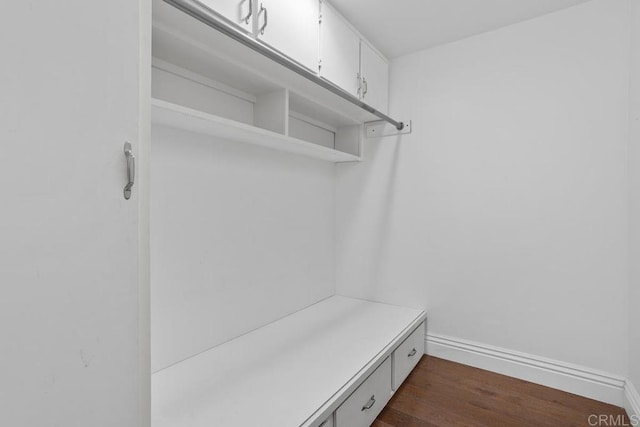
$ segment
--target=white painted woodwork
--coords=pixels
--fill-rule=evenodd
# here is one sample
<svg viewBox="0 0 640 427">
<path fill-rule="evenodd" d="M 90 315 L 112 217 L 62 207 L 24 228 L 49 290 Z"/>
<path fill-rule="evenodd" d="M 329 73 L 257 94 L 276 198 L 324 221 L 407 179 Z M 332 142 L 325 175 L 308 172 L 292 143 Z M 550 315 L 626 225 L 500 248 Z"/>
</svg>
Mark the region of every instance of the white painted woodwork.
<svg viewBox="0 0 640 427">
<path fill-rule="evenodd" d="M 361 98 L 365 103 L 378 110 L 384 113 L 388 113 L 389 66 L 384 57 L 380 56 L 367 42 L 363 40 L 360 45 L 360 71 L 363 82 L 363 86 L 361 92 Z"/>
<path fill-rule="evenodd" d="M 153 52 L 154 57 L 177 65 L 190 71 L 251 94 L 258 94 L 284 88 L 290 91 L 291 109 L 331 124 L 356 124 L 379 119 L 376 116 L 244 46 L 160 0 L 154 0 Z M 356 94 L 356 75 L 360 64 L 356 64 L 353 80 L 353 93 Z M 310 106 L 309 111 L 304 111 L 295 103 Z"/>
<path fill-rule="evenodd" d="M 392 389 L 396 390 L 417 364 L 420 359 L 425 353 L 425 325 L 423 322 L 416 330 L 412 332 L 410 336 L 402 342 L 394 352 L 392 356 L 393 370 Z"/>
<path fill-rule="evenodd" d="M 348 398 L 335 412 L 336 427 L 369 427 L 386 404 L 390 398 L 392 393 L 391 384 L 391 377 L 392 369 L 391 358 L 388 357 Z"/>
<path fill-rule="evenodd" d="M 263 145 L 334 161 L 359 161 L 361 149 L 360 131 L 354 132 L 351 126 L 376 118 L 371 115 L 320 88 L 272 62 L 225 37 L 221 37 L 209 28 L 160 1 L 154 9 L 154 62 L 154 94 L 157 98 L 185 107 L 219 116 L 211 119 L 216 123 L 220 118 L 231 119 L 293 137 L 295 144 L 281 144 L 282 138 L 275 145 L 270 138 L 263 139 L 260 132 L 250 139 Z M 347 156 L 315 147 L 301 148 L 299 140 L 314 143 L 320 147 L 331 148 L 346 152 Z M 292 120 L 288 117 L 298 115 Z M 346 135 L 354 140 L 348 141 Z M 237 135 L 231 139 L 237 140 Z"/>
<path fill-rule="evenodd" d="M 242 96 L 220 87 L 215 87 L 208 82 L 198 81 L 191 77 L 185 77 L 182 70 L 178 73 L 155 67 L 152 70 L 152 94 L 153 98 L 165 101 L 173 104 L 180 105 L 213 115 L 222 116 L 228 119 L 244 123 L 250 125 L 254 125 L 254 105 L 258 100 L 253 96 L 253 100 L 247 99 L 250 95 Z"/>
<path fill-rule="evenodd" d="M 264 129 L 284 135 L 288 135 L 289 121 L 289 98 L 287 89 L 281 89 L 276 91 L 261 94 L 256 97 L 256 102 L 254 106 L 254 125 Z"/>
<path fill-rule="evenodd" d="M 328 418 L 318 424 L 318 427 L 334 427 L 335 423 L 334 422 L 334 416 L 332 413 Z"/>
<path fill-rule="evenodd" d="M 348 153 L 362 157 L 363 153 L 362 132 L 362 126 L 351 125 L 353 126 L 343 126 L 337 129 L 335 137 L 335 146 L 338 151 Z"/>
<path fill-rule="evenodd" d="M 321 1 L 320 47 L 320 75 L 353 95 L 358 97 L 358 75 L 360 67 L 360 37 L 334 8 L 325 1 Z"/>
<path fill-rule="evenodd" d="M 152 100 L 152 123 L 168 126 L 215 137 L 225 140 L 247 143 L 327 161 L 334 162 L 344 162 L 359 161 L 360 157 L 352 154 L 343 152 L 260 128 L 188 108 L 160 100 Z"/>
<path fill-rule="evenodd" d="M 336 132 L 345 127 L 342 123 L 351 123 L 350 121 L 309 101 L 302 101 L 299 96 L 290 96 L 288 90 L 282 89 L 254 95 L 212 80 L 161 60 L 157 60 L 153 70 L 152 94 L 159 100 L 182 106 L 251 125 L 300 140 L 335 149 Z M 359 157 L 359 133 L 341 133 L 341 143 L 337 151 L 342 151 Z M 326 123 L 320 120 L 291 110 L 291 105 L 323 119 L 330 120 L 333 124 Z M 344 135 L 348 135 L 353 141 L 345 140 Z M 349 162 L 354 159 L 348 156 Z M 294 100 L 291 104 L 290 98 Z"/>
<path fill-rule="evenodd" d="M 630 120 L 628 153 L 629 159 L 628 165 L 629 183 L 629 260 L 640 260 L 640 4 L 639 0 L 633 0 L 630 13 L 632 34 L 631 52 L 629 116 Z M 625 405 L 630 416 L 636 415 L 637 419 L 640 419 L 640 397 L 636 390 L 640 385 L 640 364 L 632 362 L 640 360 L 640 310 L 637 309 L 636 302 L 640 300 L 640 263 L 631 261 L 629 276 L 629 357 L 630 365 L 628 391 L 628 400 L 629 404 Z"/>
<path fill-rule="evenodd" d="M 0 394 L 0 426 L 47 426 L 138 427 L 149 422 L 144 410 L 148 404 L 148 283 L 145 278 L 145 227 L 138 219 L 139 209 L 144 212 L 148 198 L 146 177 L 147 169 L 148 97 L 150 6 L 146 1 L 118 0 L 95 2 L 73 0 L 62 2 L 4 2 L 0 20 L 0 47 L 4 64 L 0 69 L 0 189 L 3 199 L 0 227 L 0 334 L 2 338 Z M 122 196 L 127 176 L 123 146 L 129 140 L 138 159 L 138 178 L 129 201 Z"/>
<path fill-rule="evenodd" d="M 316 123 L 312 123 L 310 120 L 293 115 L 289 119 L 289 136 L 300 139 L 303 139 L 310 142 L 333 149 L 335 149 L 335 132 L 327 129 L 323 126 Z"/>
<path fill-rule="evenodd" d="M 230 23 L 243 30 L 243 31 L 251 33 L 253 30 L 253 22 L 256 11 L 255 9 L 251 10 L 253 0 L 198 0 L 203 4 L 210 8 L 224 18 Z"/>
<path fill-rule="evenodd" d="M 317 72 L 318 58 L 319 32 L 318 20 L 319 16 L 319 0 L 256 0 L 256 15 L 263 7 L 265 11 L 256 16 L 256 37 L 313 71 Z M 265 26 L 265 16 L 269 17 Z M 264 25 L 264 32 L 259 31 Z"/>
<path fill-rule="evenodd" d="M 574 394 L 623 407 L 625 388 L 628 381 L 624 376 L 562 361 L 486 344 L 449 336 L 428 333 L 426 339 L 426 354 L 436 357 L 475 367 Z"/>
<path fill-rule="evenodd" d="M 245 90 L 236 88 L 225 84 L 218 81 L 193 72 L 167 61 L 154 57 L 152 60 L 152 67 L 191 81 L 209 87 L 250 102 L 255 103 L 256 101 L 256 96 L 250 93 Z"/>
<path fill-rule="evenodd" d="M 338 296 L 334 296 L 307 308 L 156 373 L 152 377 L 152 414 L 154 427 L 203 427 L 212 425 L 237 426 L 314 426 L 326 418 L 388 357 L 398 344 L 425 319 L 425 313 L 418 310 Z M 391 377 L 389 370 L 387 380 L 389 398 Z"/>
<path fill-rule="evenodd" d="M 364 124 L 364 130 L 365 138 L 369 139 L 374 138 L 378 138 L 390 136 L 397 137 L 403 134 L 408 134 L 412 132 L 412 120 L 400 120 L 403 124 L 403 128 L 399 130 L 391 124 L 381 120 L 372 122 L 368 122 Z"/>
</svg>

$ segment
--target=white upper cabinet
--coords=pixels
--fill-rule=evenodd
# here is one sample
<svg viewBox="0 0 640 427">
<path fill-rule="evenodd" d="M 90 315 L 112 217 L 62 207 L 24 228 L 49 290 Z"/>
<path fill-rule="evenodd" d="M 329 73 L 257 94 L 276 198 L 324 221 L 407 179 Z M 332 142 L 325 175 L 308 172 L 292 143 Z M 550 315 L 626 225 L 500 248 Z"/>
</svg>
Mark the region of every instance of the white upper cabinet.
<svg viewBox="0 0 640 427">
<path fill-rule="evenodd" d="M 389 68 L 386 59 L 362 37 L 358 31 L 326 0 L 198 0 L 229 22 L 305 67 L 323 77 L 374 108 L 384 113 L 388 111 L 388 84 Z"/>
<path fill-rule="evenodd" d="M 320 75 L 345 90 L 357 97 L 367 104 L 380 111 L 386 113 L 388 109 L 388 64 L 385 58 L 369 45 L 351 25 L 325 0 L 321 0 L 320 41 Z"/>
<path fill-rule="evenodd" d="M 360 65 L 360 37 L 336 10 L 325 1 L 321 1 L 320 46 L 320 75 L 355 96 L 359 96 L 359 82 L 358 78 Z"/>
<path fill-rule="evenodd" d="M 361 43 L 360 54 L 360 72 L 362 80 L 361 85 L 361 98 L 365 103 L 382 112 L 387 114 L 388 106 L 388 91 L 389 69 L 388 64 L 385 59 L 381 56 L 363 40 Z"/>
<path fill-rule="evenodd" d="M 267 44 L 298 62 L 313 71 L 317 71 L 318 61 L 319 29 L 318 21 L 319 17 L 319 0 L 257 0 L 254 6 L 255 26 L 256 36 Z"/>
<path fill-rule="evenodd" d="M 198 0 L 202 3 L 238 27 L 249 33 L 253 32 L 253 18 L 256 12 L 253 4 L 254 0 Z"/>
</svg>

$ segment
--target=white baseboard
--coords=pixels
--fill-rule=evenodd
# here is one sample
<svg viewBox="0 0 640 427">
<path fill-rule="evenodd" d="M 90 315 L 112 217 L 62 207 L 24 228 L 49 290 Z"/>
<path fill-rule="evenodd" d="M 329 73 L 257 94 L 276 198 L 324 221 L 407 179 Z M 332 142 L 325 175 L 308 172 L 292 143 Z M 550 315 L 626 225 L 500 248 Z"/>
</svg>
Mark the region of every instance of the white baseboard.
<svg viewBox="0 0 640 427">
<path fill-rule="evenodd" d="M 624 387 L 624 407 L 631 420 L 640 423 L 640 396 L 637 390 L 634 386 L 634 384 L 627 380 Z M 632 423 L 632 425 L 638 425 L 633 423 Z"/>
<path fill-rule="evenodd" d="M 502 374 L 564 391 L 615 405 L 621 407 L 625 406 L 625 399 L 635 403 L 635 411 L 638 407 L 638 394 L 630 383 L 626 382 L 623 377 L 588 368 L 541 357 L 483 344 L 446 336 L 433 334 L 427 334 L 425 338 L 426 354 Z"/>
</svg>

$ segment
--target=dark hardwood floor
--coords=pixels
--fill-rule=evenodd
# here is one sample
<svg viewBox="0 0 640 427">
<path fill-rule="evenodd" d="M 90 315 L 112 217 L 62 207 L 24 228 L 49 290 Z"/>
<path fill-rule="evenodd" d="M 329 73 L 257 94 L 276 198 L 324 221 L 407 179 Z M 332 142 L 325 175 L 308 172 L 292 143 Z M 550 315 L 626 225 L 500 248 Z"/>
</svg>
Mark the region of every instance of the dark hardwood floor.
<svg viewBox="0 0 640 427">
<path fill-rule="evenodd" d="M 411 374 L 400 388 L 374 423 L 373 427 L 442 427 L 475 426 L 553 427 L 598 425 L 588 423 L 598 420 L 589 415 L 613 415 L 612 421 L 619 415 L 618 424 L 609 423 L 603 425 L 630 425 L 624 409 L 521 380 L 428 356 L 424 356 Z"/>
</svg>

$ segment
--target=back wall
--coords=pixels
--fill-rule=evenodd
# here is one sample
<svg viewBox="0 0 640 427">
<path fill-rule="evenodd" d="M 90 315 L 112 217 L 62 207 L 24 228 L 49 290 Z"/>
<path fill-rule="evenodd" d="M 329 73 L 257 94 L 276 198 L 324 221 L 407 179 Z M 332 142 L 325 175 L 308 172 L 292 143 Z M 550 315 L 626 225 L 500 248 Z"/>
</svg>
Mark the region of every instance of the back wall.
<svg viewBox="0 0 640 427">
<path fill-rule="evenodd" d="M 509 27 L 396 59 L 391 66 L 391 112 L 394 117 L 413 120 L 413 134 L 365 142 L 365 160 L 362 164 L 336 166 L 337 234 L 336 276 L 338 293 L 427 309 L 429 314 L 428 333 L 455 337 L 567 362 L 626 376 L 628 351 L 627 221 L 627 157 L 630 37 L 628 1 L 597 0 Z"/>
<path fill-rule="evenodd" d="M 332 164 L 249 145 L 231 142 L 164 127 L 154 127 L 152 136 L 151 249 L 151 298 L 152 370 L 156 371 L 308 306 L 334 293 L 334 177 Z"/>
</svg>

